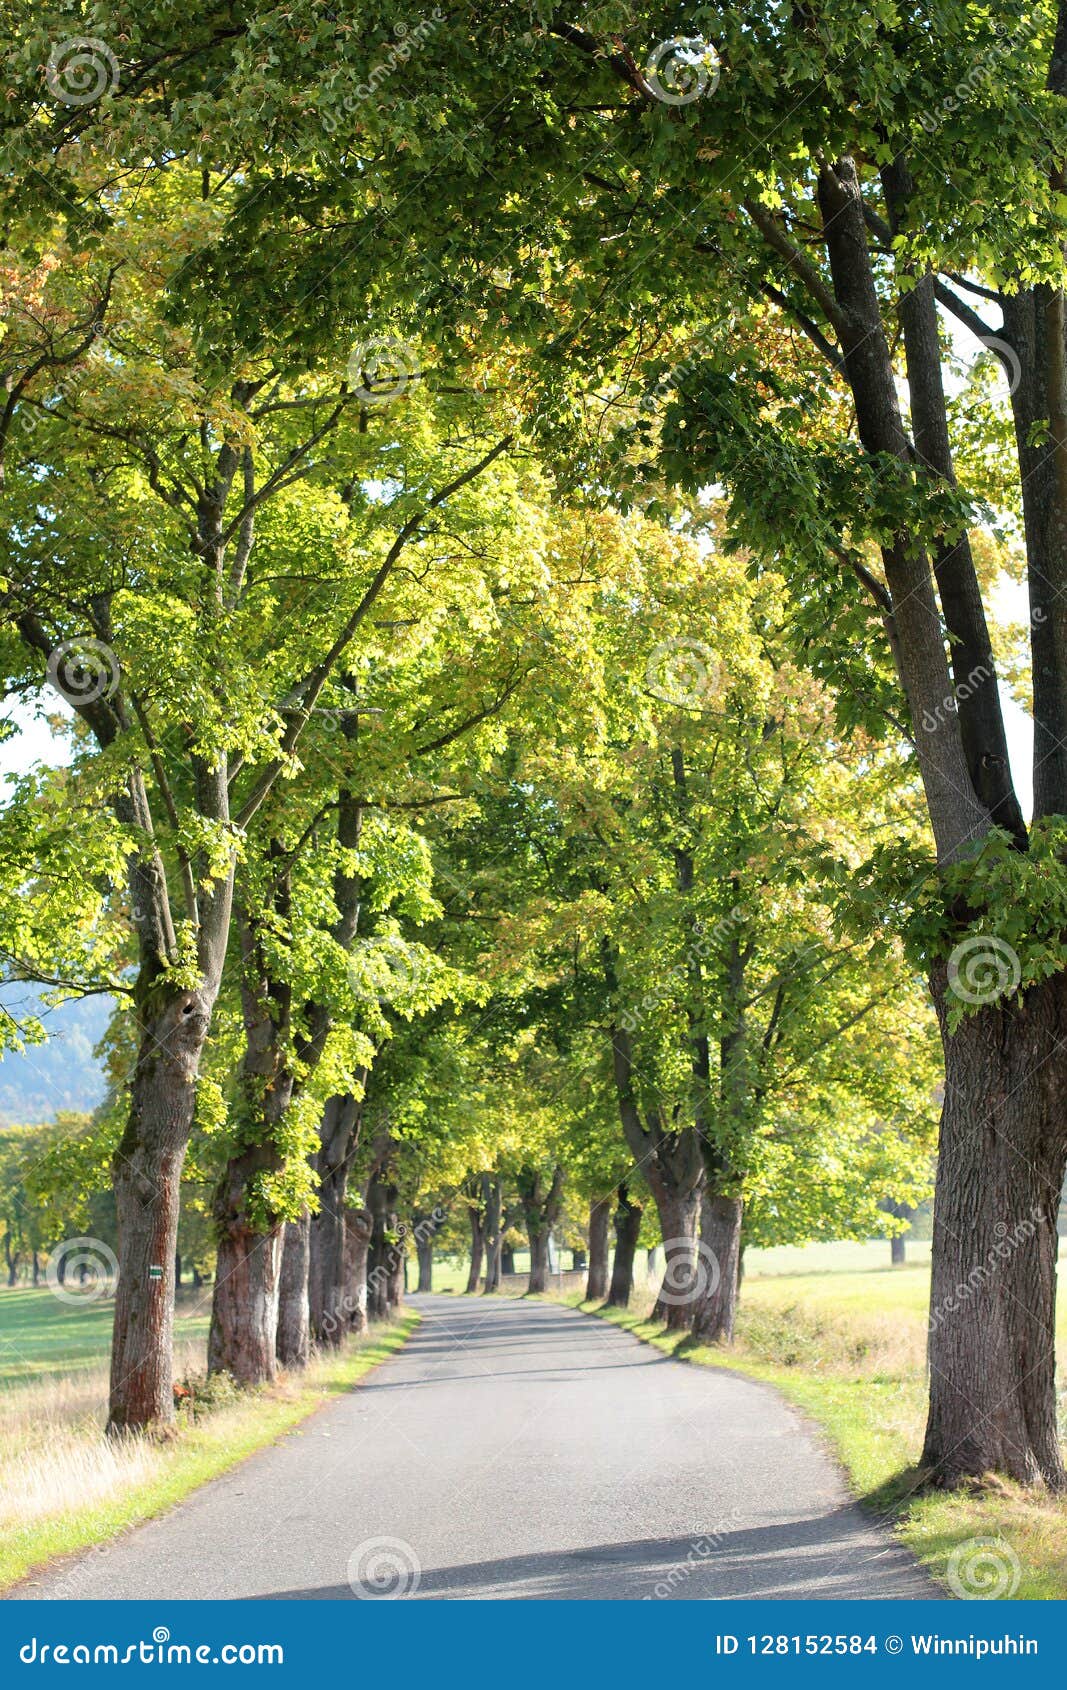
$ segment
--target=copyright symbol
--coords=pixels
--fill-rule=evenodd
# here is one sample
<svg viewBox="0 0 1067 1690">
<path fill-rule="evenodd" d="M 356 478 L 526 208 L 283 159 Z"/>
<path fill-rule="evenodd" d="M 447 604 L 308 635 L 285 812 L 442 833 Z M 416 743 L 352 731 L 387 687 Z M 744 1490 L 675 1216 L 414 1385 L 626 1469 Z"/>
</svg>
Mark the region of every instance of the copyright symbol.
<svg viewBox="0 0 1067 1690">
<path fill-rule="evenodd" d="M 904 1646 L 902 1638 L 896 1635 L 889 1635 L 885 1641 L 885 1646 L 886 1652 L 892 1655 L 896 1655 L 902 1652 Z"/>
</svg>

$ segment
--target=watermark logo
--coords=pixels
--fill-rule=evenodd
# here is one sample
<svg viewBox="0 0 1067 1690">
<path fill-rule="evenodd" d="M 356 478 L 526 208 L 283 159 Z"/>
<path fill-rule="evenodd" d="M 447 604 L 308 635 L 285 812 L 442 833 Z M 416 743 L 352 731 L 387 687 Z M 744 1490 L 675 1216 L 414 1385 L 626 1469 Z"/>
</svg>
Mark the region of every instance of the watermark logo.
<svg viewBox="0 0 1067 1690">
<path fill-rule="evenodd" d="M 50 1290 L 60 1301 L 71 1304 L 93 1303 L 106 1295 L 115 1287 L 118 1276 L 118 1262 L 114 1251 L 103 1241 L 87 1237 L 79 1237 L 64 1242 L 51 1252 L 46 1271 L 46 1280 Z"/>
<path fill-rule="evenodd" d="M 65 641 L 55 648 L 48 659 L 46 667 L 47 679 L 53 687 L 69 704 L 76 707 L 111 698 L 117 689 L 120 677 L 120 667 L 114 652 L 103 642 L 95 638 L 85 637 Z"/>
<path fill-rule="evenodd" d="M 648 692 L 670 704 L 685 708 L 701 709 L 717 689 L 719 677 L 719 665 L 710 646 L 697 639 L 677 637 L 661 642 L 651 653 L 646 666 L 645 676 Z"/>
<path fill-rule="evenodd" d="M 1021 1563 L 1014 1550 L 1000 1538 L 979 1537 L 970 1539 L 957 1547 L 950 1558 L 947 1571 L 947 1582 L 957 1597 L 965 1599 L 1004 1600 L 1014 1596 L 1021 1579 Z"/>
<path fill-rule="evenodd" d="M 386 407 L 400 398 L 420 372 L 417 356 L 410 344 L 390 336 L 377 336 L 356 344 L 348 358 L 347 375 L 353 394 L 367 406 Z"/>
<path fill-rule="evenodd" d="M 644 68 L 644 75 L 648 88 L 656 99 L 665 104 L 678 107 L 689 105 L 717 88 L 720 78 L 720 62 L 714 46 L 699 37 L 678 37 L 661 42 L 653 49 Z"/>
<path fill-rule="evenodd" d="M 404 1540 L 384 1536 L 366 1540 L 355 1549 L 349 1559 L 347 1571 L 349 1584 L 355 1596 L 362 1600 L 383 1600 L 400 1599 L 414 1596 L 421 1581 L 421 1566 L 414 1549 Z"/>
<path fill-rule="evenodd" d="M 1017 953 L 1006 941 L 995 935 L 978 935 L 967 938 L 954 948 L 948 960 L 948 987 L 960 1000 L 973 1005 L 988 1005 L 1013 994 L 1018 988 L 1021 977 L 1021 965 Z"/>
<path fill-rule="evenodd" d="M 96 102 L 111 88 L 119 89 L 119 67 L 117 59 L 108 44 L 97 37 L 77 37 L 68 39 L 53 46 L 45 70 L 45 82 L 49 93 L 56 102 L 72 107 L 88 106 Z"/>
<path fill-rule="evenodd" d="M 703 1240 L 696 1242 L 695 1249 L 692 1240 L 683 1238 L 664 1241 L 663 1247 L 666 1258 L 665 1270 L 657 1294 L 657 1302 L 665 1306 L 684 1306 L 714 1294 L 720 1282 L 721 1271 L 717 1256 Z"/>
</svg>

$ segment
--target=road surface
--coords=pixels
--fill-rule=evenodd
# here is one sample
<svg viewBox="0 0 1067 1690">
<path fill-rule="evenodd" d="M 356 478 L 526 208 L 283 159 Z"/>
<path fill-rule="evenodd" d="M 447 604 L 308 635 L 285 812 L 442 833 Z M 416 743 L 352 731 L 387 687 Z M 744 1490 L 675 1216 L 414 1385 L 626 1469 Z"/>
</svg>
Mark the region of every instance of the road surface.
<svg viewBox="0 0 1067 1690">
<path fill-rule="evenodd" d="M 940 1594 L 902 1548 L 849 1501 L 841 1477 L 811 1431 L 776 1392 L 731 1373 L 672 1361 L 608 1324 L 549 1303 L 439 1296 L 414 1299 L 424 1318 L 405 1348 L 345 1397 L 164 1516 L 124 1535 L 112 1546 L 66 1562 L 18 1587 L 15 1598 L 143 1599 L 204 1598 L 350 1599 L 364 1597 L 536 1599 L 929 1598 Z"/>
</svg>

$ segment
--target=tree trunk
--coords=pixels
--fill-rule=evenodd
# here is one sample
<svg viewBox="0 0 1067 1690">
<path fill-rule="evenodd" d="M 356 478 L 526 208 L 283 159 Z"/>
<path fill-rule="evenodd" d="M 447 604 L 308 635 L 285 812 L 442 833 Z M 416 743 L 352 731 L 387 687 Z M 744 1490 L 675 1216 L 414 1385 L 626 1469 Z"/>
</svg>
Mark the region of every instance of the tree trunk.
<svg viewBox="0 0 1067 1690">
<path fill-rule="evenodd" d="M 310 1357 L 310 1322 L 308 1286 L 310 1217 L 306 1211 L 298 1221 L 286 1223 L 284 1228 L 280 1277 L 276 1348 L 277 1361 L 284 1369 L 297 1370 L 307 1367 Z"/>
<path fill-rule="evenodd" d="M 562 1167 L 556 1163 L 547 1191 L 541 1172 L 528 1166 L 520 1170 L 517 1181 L 525 1218 L 530 1247 L 531 1262 L 528 1289 L 528 1294 L 547 1290 L 548 1266 L 548 1246 L 552 1231 L 562 1209 L 564 1176 Z"/>
<path fill-rule="evenodd" d="M 740 1280 L 740 1248 L 743 1208 L 742 1199 L 705 1191 L 701 1208 L 701 1235 L 698 1249 L 697 1270 L 698 1294 L 694 1305 L 692 1332 L 694 1339 L 707 1343 L 730 1343 L 733 1339 Z"/>
<path fill-rule="evenodd" d="M 895 1234 L 890 1238 L 891 1252 L 891 1266 L 906 1266 L 906 1251 L 905 1238 L 903 1234 Z"/>
<path fill-rule="evenodd" d="M 922 1461 L 934 1483 L 946 1486 L 991 1472 L 1061 1491 L 1067 1484 L 1058 1438 L 1055 1365 L 1056 1221 L 1067 1161 L 1067 1080 L 1058 1050 L 1067 1018 L 1067 983 L 1061 975 L 1024 993 L 1020 1001 L 978 1009 L 949 1034 L 945 1022 L 944 968 L 935 975 L 934 990 L 945 1041 L 946 1075 L 935 1202 L 929 1339 L 930 1409 Z"/>
<path fill-rule="evenodd" d="M 601 1198 L 591 1200 L 589 1215 L 589 1263 L 585 1296 L 587 1301 L 599 1301 L 605 1298 L 608 1288 L 609 1262 L 609 1231 L 611 1215 L 611 1198 Z"/>
<path fill-rule="evenodd" d="M 402 1249 L 398 1243 L 397 1188 L 379 1173 L 372 1176 L 368 1188 L 367 1203 L 371 1218 L 367 1282 L 367 1314 L 371 1321 L 386 1320 L 402 1300 Z"/>
<path fill-rule="evenodd" d="M 430 1293 L 433 1289 L 433 1239 L 418 1235 L 416 1242 L 418 1272 L 417 1293 Z"/>
<path fill-rule="evenodd" d="M 485 1271 L 484 1294 L 490 1294 L 500 1290 L 502 1240 L 502 1195 L 500 1181 L 490 1177 L 485 1184 L 485 1221 L 484 1228 L 486 1273 Z"/>
<path fill-rule="evenodd" d="M 663 1233 L 664 1269 L 651 1318 L 663 1322 L 669 1330 L 684 1330 L 690 1323 L 694 1304 L 700 1292 L 700 1279 L 697 1269 L 697 1230 L 701 1206 L 701 1187 L 679 1192 L 669 1190 L 659 1180 L 655 1183 L 650 1179 Z"/>
<path fill-rule="evenodd" d="M 530 1236 L 530 1269 L 528 1285 L 528 1294 L 546 1292 L 548 1277 L 548 1246 L 549 1234 L 545 1231 L 537 1231 Z"/>
<path fill-rule="evenodd" d="M 277 1373 L 276 1343 L 283 1228 L 280 1224 L 267 1233 L 233 1225 L 219 1244 L 208 1348 L 208 1374 L 229 1373 L 241 1387 L 255 1387 L 274 1381 Z"/>
<path fill-rule="evenodd" d="M 112 1163 L 119 1238 L 119 1271 L 114 1310 L 108 1428 L 111 1434 L 174 1422 L 172 1341 L 173 1337 L 174 1273 L 181 1173 L 194 1116 L 196 1074 L 210 1022 L 214 994 L 205 990 L 178 993 L 151 1015 L 142 1011 L 139 1050 L 131 1088 L 130 1116 Z"/>
<path fill-rule="evenodd" d="M 32 1254 L 32 1282 L 35 1287 L 38 1286 L 40 1277 L 40 1263 L 38 1253 L 35 1249 Z"/>
<path fill-rule="evenodd" d="M 240 1387 L 256 1387 L 274 1381 L 277 1371 L 277 1329 L 283 1222 L 277 1221 L 265 1228 L 254 1223 L 247 1207 L 259 1175 L 277 1171 L 282 1160 L 272 1138 L 269 1142 L 257 1143 L 230 1159 L 219 1187 L 214 1208 L 219 1240 L 208 1347 L 208 1374 L 229 1373 Z"/>
<path fill-rule="evenodd" d="M 175 1252 L 175 1281 L 176 1289 L 180 1287 L 182 1272 L 182 1259 L 180 1253 Z"/>
<path fill-rule="evenodd" d="M 314 1161 L 319 1178 L 319 1207 L 310 1224 L 308 1289 L 311 1332 L 314 1342 L 320 1346 L 340 1344 L 344 1334 L 346 1194 L 351 1157 L 359 1134 L 360 1117 L 356 1099 L 348 1094 L 328 1099 L 320 1126 L 320 1148 Z"/>
<path fill-rule="evenodd" d="M 343 1305 L 346 1317 L 341 1329 L 357 1335 L 366 1330 L 368 1321 L 368 1260 L 372 1228 L 372 1217 L 367 1209 L 346 1209 L 344 1216 Z"/>
<path fill-rule="evenodd" d="M 480 1203 L 477 1199 L 469 1204 L 469 1217 L 471 1233 L 470 1261 L 466 1291 L 466 1295 L 477 1292 L 481 1276 L 484 1247 L 484 1221 Z"/>
<path fill-rule="evenodd" d="M 616 1244 L 612 1274 L 606 1306 L 627 1308 L 632 1294 L 634 1261 L 643 1217 L 642 1207 L 631 1200 L 626 1185 L 618 1187 L 618 1205 L 614 1217 Z"/>
</svg>

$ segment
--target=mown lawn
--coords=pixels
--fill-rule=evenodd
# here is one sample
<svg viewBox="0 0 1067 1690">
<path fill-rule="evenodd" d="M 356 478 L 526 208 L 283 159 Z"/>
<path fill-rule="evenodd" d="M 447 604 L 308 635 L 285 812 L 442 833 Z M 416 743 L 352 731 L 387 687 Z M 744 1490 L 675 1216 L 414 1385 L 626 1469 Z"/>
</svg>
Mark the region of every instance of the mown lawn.
<svg viewBox="0 0 1067 1690">
<path fill-rule="evenodd" d="M 68 1375 L 108 1359 L 114 1303 L 108 1298 L 66 1303 L 49 1290 L 28 1288 L 0 1289 L 0 1388 L 57 1374 Z M 182 1291 L 176 1311 L 176 1342 L 183 1345 L 206 1340 L 211 1300 L 210 1286 L 200 1292 Z"/>
</svg>

